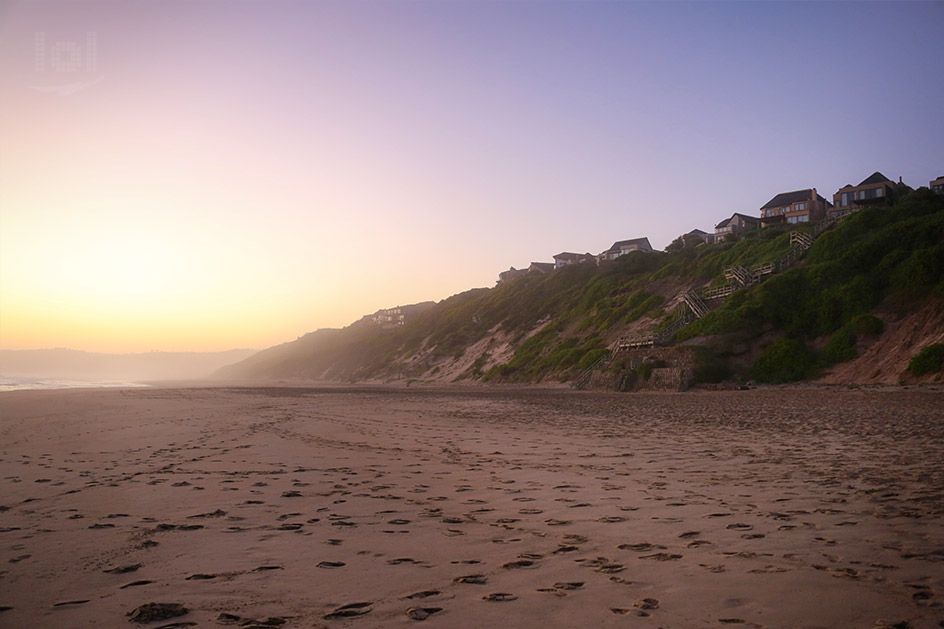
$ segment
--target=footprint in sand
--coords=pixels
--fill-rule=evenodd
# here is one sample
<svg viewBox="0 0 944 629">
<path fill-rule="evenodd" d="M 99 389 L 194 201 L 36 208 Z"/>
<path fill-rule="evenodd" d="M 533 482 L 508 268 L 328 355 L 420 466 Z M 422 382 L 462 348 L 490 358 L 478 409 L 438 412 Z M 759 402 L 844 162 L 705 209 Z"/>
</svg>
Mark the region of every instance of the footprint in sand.
<svg viewBox="0 0 944 629">
<path fill-rule="evenodd" d="M 322 617 L 328 620 L 339 618 L 346 618 L 358 616 L 370 613 L 372 602 L 358 602 L 341 606 Z"/>
<path fill-rule="evenodd" d="M 421 621 L 426 619 L 431 615 L 440 612 L 444 608 L 434 607 L 423 608 L 417 607 L 410 607 L 405 612 L 407 616 L 413 620 Z"/>
<path fill-rule="evenodd" d="M 483 597 L 483 600 L 494 602 L 505 602 L 510 601 L 517 600 L 518 597 L 514 595 L 509 593 L 500 592 L 498 593 L 492 593 L 487 595 Z"/>
<path fill-rule="evenodd" d="M 517 561 L 510 562 L 502 565 L 502 568 L 509 569 L 531 568 L 536 566 L 535 561 L 525 560 L 519 560 Z"/>
<path fill-rule="evenodd" d="M 130 564 L 111 568 L 103 570 L 104 573 L 115 574 L 123 574 L 133 572 L 141 568 L 143 564 L 139 563 L 134 564 Z"/>
<path fill-rule="evenodd" d="M 483 585 L 487 583 L 487 579 L 484 575 L 478 574 L 473 575 L 469 575 L 457 577 L 452 581 L 455 583 L 468 584 Z"/>
<path fill-rule="evenodd" d="M 390 565 L 411 564 L 420 565 L 426 563 L 426 562 L 415 560 L 411 558 L 397 558 L 386 561 Z"/>
<path fill-rule="evenodd" d="M 402 598 L 406 599 L 419 599 L 426 598 L 439 595 L 441 592 L 437 590 L 427 590 L 423 591 L 420 591 L 404 597 Z"/>
<path fill-rule="evenodd" d="M 700 540 L 694 540 L 687 545 L 687 547 L 692 549 L 707 545 L 713 545 L 713 543 L 707 540 L 703 540 L 699 539 Z"/>
<path fill-rule="evenodd" d="M 566 596 L 566 591 L 571 591 L 581 589 L 583 588 L 584 582 L 557 582 L 553 587 L 545 588 L 538 588 L 537 591 L 551 593 L 559 597 L 563 597 Z"/>
<path fill-rule="evenodd" d="M 637 552 L 647 552 L 653 550 L 665 550 L 667 547 L 661 545 L 657 545 L 649 543 L 638 543 L 634 544 L 622 544 L 618 546 L 619 549 L 624 550 L 629 550 Z"/>
<path fill-rule="evenodd" d="M 645 555 L 638 557 L 641 559 L 653 559 L 659 561 L 664 561 L 677 560 L 683 557 L 681 554 L 677 554 L 663 553 L 662 552 L 649 555 Z"/>
<path fill-rule="evenodd" d="M 551 553 L 553 554 L 561 554 L 569 552 L 573 552 L 579 550 L 578 546 L 568 545 L 561 545 Z"/>
</svg>

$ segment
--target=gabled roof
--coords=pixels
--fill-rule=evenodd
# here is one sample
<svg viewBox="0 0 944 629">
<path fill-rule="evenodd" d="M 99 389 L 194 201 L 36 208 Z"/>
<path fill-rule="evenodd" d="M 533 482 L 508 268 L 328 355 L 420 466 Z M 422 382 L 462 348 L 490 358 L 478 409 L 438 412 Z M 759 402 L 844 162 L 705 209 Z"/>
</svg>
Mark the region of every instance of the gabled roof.
<svg viewBox="0 0 944 629">
<path fill-rule="evenodd" d="M 859 186 L 869 185 L 881 183 L 894 183 L 886 177 L 880 172 L 877 171 L 861 182 Z"/>
<path fill-rule="evenodd" d="M 707 232 L 704 231 L 699 229 L 694 229 L 684 235 L 693 235 L 700 236 L 707 235 Z"/>
<path fill-rule="evenodd" d="M 761 209 L 783 206 L 799 201 L 810 199 L 812 195 L 812 189 L 805 189 L 796 191 L 781 193 L 774 197 L 764 205 Z"/>
<path fill-rule="evenodd" d="M 759 222 L 759 219 L 755 217 L 738 213 L 734 213 L 732 216 L 722 221 L 715 226 L 715 230 L 725 227 L 736 217 L 740 217 L 744 221 L 755 223 Z"/>
<path fill-rule="evenodd" d="M 619 241 L 615 242 L 611 248 L 607 251 L 614 251 L 619 250 L 625 247 L 636 245 L 637 246 L 645 246 L 652 249 L 647 237 Z"/>
<path fill-rule="evenodd" d="M 573 260 L 577 260 L 589 257 L 593 257 L 589 253 L 581 254 L 570 252 L 563 252 L 553 256 L 554 260 L 560 259 Z"/>
<path fill-rule="evenodd" d="M 812 198 L 812 189 L 805 189 L 796 191 L 781 193 L 777 195 L 760 208 L 762 209 L 784 206 L 799 201 L 808 200 Z M 817 200 L 826 201 L 820 194 L 816 195 Z"/>
<path fill-rule="evenodd" d="M 528 270 L 551 271 L 555 269 L 555 263 L 535 262 L 531 262 Z"/>
</svg>

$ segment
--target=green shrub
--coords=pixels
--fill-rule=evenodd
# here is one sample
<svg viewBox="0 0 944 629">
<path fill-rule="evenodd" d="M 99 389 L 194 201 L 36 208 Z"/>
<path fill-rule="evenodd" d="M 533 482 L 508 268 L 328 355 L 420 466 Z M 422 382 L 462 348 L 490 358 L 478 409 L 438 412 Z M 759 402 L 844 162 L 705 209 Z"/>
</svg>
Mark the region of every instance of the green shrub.
<svg viewBox="0 0 944 629">
<path fill-rule="evenodd" d="M 944 278 L 944 245 L 937 246 L 920 249 L 912 252 L 910 256 L 900 263 L 892 274 L 892 282 L 897 290 L 915 290 L 936 285 Z"/>
<path fill-rule="evenodd" d="M 655 366 L 652 362 L 644 362 L 637 367 L 636 372 L 640 378 L 644 381 L 648 381 L 650 378 L 652 373 Z"/>
<path fill-rule="evenodd" d="M 485 382 L 495 379 L 502 379 L 507 377 L 514 373 L 517 369 L 509 364 L 500 364 L 492 367 L 485 373 L 482 379 Z"/>
<path fill-rule="evenodd" d="M 717 335 L 735 332 L 743 327 L 744 321 L 739 311 L 723 308 L 709 313 L 681 330 L 676 336 L 676 340 L 681 341 L 703 334 Z"/>
<path fill-rule="evenodd" d="M 772 383 L 781 383 L 799 381 L 813 376 L 816 372 L 816 355 L 801 342 L 794 339 L 785 338 L 774 342 L 762 353 L 752 367 L 751 372 L 753 377 L 758 381 Z"/>
<path fill-rule="evenodd" d="M 911 359 L 908 366 L 908 370 L 916 376 L 920 376 L 939 371 L 944 367 L 944 344 L 936 343 L 923 348 L 918 354 Z"/>
<path fill-rule="evenodd" d="M 851 327 L 852 326 L 845 326 L 834 333 L 829 339 L 820 355 L 821 362 L 826 366 L 851 360 L 857 356 L 856 341 L 856 336 Z"/>
<path fill-rule="evenodd" d="M 578 368 L 582 369 L 587 369 L 594 365 L 603 355 L 607 354 L 609 350 L 602 348 L 590 350 L 585 353 L 578 363 Z"/>
<path fill-rule="evenodd" d="M 849 324 L 855 334 L 866 335 L 877 335 L 882 333 L 884 329 L 884 324 L 882 320 L 875 316 L 870 314 L 862 314 L 852 318 Z"/>
<path fill-rule="evenodd" d="M 650 295 L 645 299 L 636 305 L 621 319 L 625 323 L 630 323 L 637 320 L 647 313 L 660 307 L 664 303 L 665 299 L 662 295 Z"/>
</svg>

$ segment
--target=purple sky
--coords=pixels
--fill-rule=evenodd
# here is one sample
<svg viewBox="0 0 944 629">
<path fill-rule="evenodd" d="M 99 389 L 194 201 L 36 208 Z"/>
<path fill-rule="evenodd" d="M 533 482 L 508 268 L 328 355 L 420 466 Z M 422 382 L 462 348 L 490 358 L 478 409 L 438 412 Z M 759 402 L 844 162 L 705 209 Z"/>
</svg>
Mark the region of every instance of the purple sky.
<svg viewBox="0 0 944 629">
<path fill-rule="evenodd" d="M 599 253 L 617 240 L 646 236 L 657 249 L 694 227 L 707 231 L 734 212 L 753 214 L 778 192 L 814 187 L 829 200 L 839 186 L 860 181 L 876 170 L 917 187 L 944 173 L 944 2 L 863 3 L 413 2 L 91 2 L 3 3 L 0 13 L 0 348 L 66 345 L 91 350 L 204 349 L 270 345 L 320 327 L 344 325 L 377 308 L 444 297 L 471 287 L 492 285 L 499 271 L 567 251 Z M 43 33 L 44 60 L 36 59 L 36 33 Z M 88 32 L 94 35 L 96 57 L 88 56 Z"/>
</svg>

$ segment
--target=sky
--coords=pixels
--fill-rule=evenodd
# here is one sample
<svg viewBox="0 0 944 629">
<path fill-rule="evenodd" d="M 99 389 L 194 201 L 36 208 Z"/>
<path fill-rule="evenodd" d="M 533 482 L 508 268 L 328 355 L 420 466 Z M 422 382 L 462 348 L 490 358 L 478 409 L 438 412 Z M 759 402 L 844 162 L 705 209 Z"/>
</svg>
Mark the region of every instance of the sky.
<svg viewBox="0 0 944 629">
<path fill-rule="evenodd" d="M 828 199 L 843 184 L 856 184 L 877 170 L 917 188 L 944 174 L 944 2 L 836 2 L 402 1 L 73 1 L 23 2 L 0 0 L 0 350 L 62 347 L 103 352 L 212 351 L 239 347 L 264 348 L 324 327 L 341 327 L 381 308 L 444 298 L 474 287 L 493 286 L 500 271 L 545 260 L 562 251 L 599 253 L 618 240 L 647 236 L 657 250 L 691 229 L 709 230 L 736 211 L 753 215 L 778 192 L 814 187 Z"/>
</svg>

